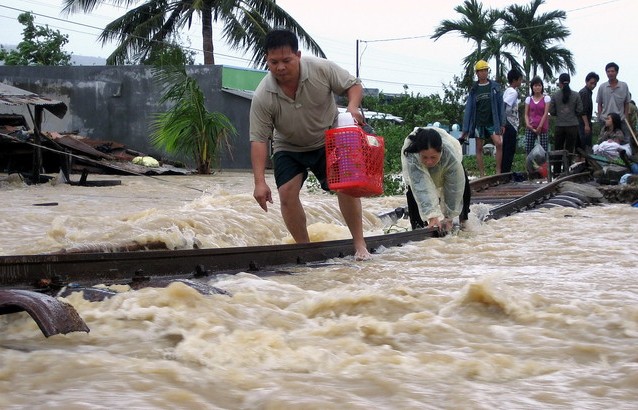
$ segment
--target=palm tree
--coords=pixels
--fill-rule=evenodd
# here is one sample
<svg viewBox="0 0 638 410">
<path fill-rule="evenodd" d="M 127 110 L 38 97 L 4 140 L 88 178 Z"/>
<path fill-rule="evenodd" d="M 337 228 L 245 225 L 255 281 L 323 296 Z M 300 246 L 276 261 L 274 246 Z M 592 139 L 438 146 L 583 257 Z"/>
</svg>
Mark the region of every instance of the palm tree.
<svg viewBox="0 0 638 410">
<path fill-rule="evenodd" d="M 544 0 L 533 0 L 527 5 L 521 5 L 511 4 L 504 12 L 502 18 L 505 24 L 503 31 L 503 43 L 512 46 L 521 51 L 523 55 L 523 67 L 528 78 L 537 75 L 540 69 L 546 78 L 553 78 L 555 73 L 563 69 L 573 74 L 575 67 L 573 56 L 570 51 L 554 43 L 563 41 L 570 35 L 570 31 L 562 23 L 566 16 L 566 12 L 558 10 L 537 15 L 538 9 L 544 2 Z"/>
<path fill-rule="evenodd" d="M 229 149 L 230 138 L 236 135 L 236 130 L 230 121 L 224 114 L 217 112 L 210 112 L 206 109 L 204 95 L 196 81 L 185 72 L 184 57 L 180 50 L 173 50 L 172 56 L 168 56 L 168 63 L 158 66 L 154 70 L 154 78 L 163 89 L 163 93 L 160 103 L 169 103 L 173 105 L 165 112 L 157 114 L 152 124 L 151 142 L 155 147 L 163 149 L 169 153 L 193 158 L 196 163 L 197 172 L 201 174 L 210 174 L 213 166 L 217 164 L 220 151 L 224 145 Z"/>
<path fill-rule="evenodd" d="M 496 33 L 495 23 L 500 19 L 500 12 L 492 9 L 484 10 L 482 4 L 477 0 L 465 0 L 463 4 L 454 8 L 455 11 L 463 16 L 460 20 L 445 20 L 441 22 L 430 39 L 438 40 L 443 35 L 453 32 L 457 32 L 468 41 L 472 40 L 477 43 L 477 50 L 464 59 L 466 72 L 466 76 L 472 77 L 473 72 L 472 67 L 477 58 L 484 58 L 483 53 L 483 46 L 488 37 Z"/>
<path fill-rule="evenodd" d="M 505 84 L 507 83 L 506 78 L 507 74 L 506 67 L 512 68 L 516 68 L 522 71 L 522 67 L 518 61 L 516 56 L 504 48 L 501 34 L 490 34 L 485 41 L 485 47 L 480 57 L 476 51 L 465 57 L 463 60 L 464 65 L 471 66 L 473 63 L 482 58 L 486 60 L 494 59 L 495 63 L 495 70 L 493 77 L 495 80 Z"/>
<path fill-rule="evenodd" d="M 144 59 L 153 47 L 170 39 L 183 28 L 190 27 L 194 19 L 200 18 L 202 25 L 204 64 L 214 64 L 213 23 L 223 23 L 223 39 L 232 49 L 243 50 L 252 53 L 251 62 L 254 66 L 264 66 L 262 44 L 266 33 L 273 27 L 285 27 L 296 33 L 301 42 L 314 54 L 325 57 L 324 53 L 319 46 L 299 24 L 292 17 L 276 4 L 276 0 L 146 0 L 107 25 L 99 37 L 103 44 L 115 40 L 120 43 L 107 60 L 107 64 L 124 64 L 128 61 L 139 61 Z M 141 2 L 138 0 L 64 0 L 63 12 L 68 14 L 78 12 L 90 13 L 98 6 L 104 3 L 128 8 Z"/>
</svg>

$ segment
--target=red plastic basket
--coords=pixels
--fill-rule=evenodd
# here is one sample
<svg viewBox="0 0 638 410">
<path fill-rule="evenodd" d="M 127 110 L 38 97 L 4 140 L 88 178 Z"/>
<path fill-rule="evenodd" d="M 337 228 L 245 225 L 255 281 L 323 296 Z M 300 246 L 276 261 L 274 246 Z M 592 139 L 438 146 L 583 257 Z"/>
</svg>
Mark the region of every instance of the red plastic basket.
<svg viewBox="0 0 638 410">
<path fill-rule="evenodd" d="M 383 194 L 384 138 L 379 136 L 368 135 L 359 126 L 350 126 L 326 130 L 326 159 L 328 186 L 331 190 L 344 193 L 354 197 L 365 197 Z"/>
</svg>

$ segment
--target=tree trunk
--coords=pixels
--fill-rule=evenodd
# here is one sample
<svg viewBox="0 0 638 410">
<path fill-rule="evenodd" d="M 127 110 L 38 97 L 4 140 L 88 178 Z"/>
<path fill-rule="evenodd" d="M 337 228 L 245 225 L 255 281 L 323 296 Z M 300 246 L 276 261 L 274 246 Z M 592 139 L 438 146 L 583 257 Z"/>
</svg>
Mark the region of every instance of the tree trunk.
<svg viewBox="0 0 638 410">
<path fill-rule="evenodd" d="M 208 160 L 197 165 L 197 172 L 198 174 L 207 175 L 211 173 L 211 162 L 212 161 Z"/>
<path fill-rule="evenodd" d="M 214 59 L 213 32 L 212 34 L 212 10 L 210 4 L 207 2 L 203 2 L 205 3 L 201 10 L 202 28 L 202 36 L 203 40 L 202 47 L 204 55 L 204 64 L 209 65 L 215 64 Z"/>
</svg>

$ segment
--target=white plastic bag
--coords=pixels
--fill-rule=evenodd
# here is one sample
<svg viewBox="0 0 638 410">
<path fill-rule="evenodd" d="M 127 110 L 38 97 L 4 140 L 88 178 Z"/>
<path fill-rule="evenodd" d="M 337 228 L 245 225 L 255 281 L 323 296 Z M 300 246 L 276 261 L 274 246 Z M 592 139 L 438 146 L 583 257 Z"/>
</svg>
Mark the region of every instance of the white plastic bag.
<svg viewBox="0 0 638 410">
<path fill-rule="evenodd" d="M 526 169 L 529 174 L 536 172 L 538 172 L 539 168 L 547 161 L 547 154 L 544 148 L 538 142 L 527 156 L 526 161 Z"/>
</svg>

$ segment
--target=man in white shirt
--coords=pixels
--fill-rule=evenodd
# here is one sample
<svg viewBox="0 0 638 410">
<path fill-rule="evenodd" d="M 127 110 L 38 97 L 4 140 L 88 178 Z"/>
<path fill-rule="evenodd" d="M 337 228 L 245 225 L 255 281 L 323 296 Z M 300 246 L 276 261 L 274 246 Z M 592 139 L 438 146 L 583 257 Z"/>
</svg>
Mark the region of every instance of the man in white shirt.
<svg viewBox="0 0 638 410">
<path fill-rule="evenodd" d="M 604 122 L 610 113 L 618 113 L 621 118 L 622 130 L 625 135 L 625 139 L 631 139 L 631 135 L 625 119 L 629 113 L 629 104 L 631 100 L 631 95 L 626 83 L 617 79 L 617 75 L 619 70 L 619 66 L 615 62 L 611 62 L 606 65 L 605 69 L 608 81 L 601 84 L 598 89 L 596 101 L 598 110 L 597 115 L 598 121 L 604 128 Z M 637 148 L 632 143 L 632 152 L 635 153 Z"/>
<path fill-rule="evenodd" d="M 504 173 L 511 172 L 514 158 L 517 146 L 517 140 L 519 124 L 519 97 L 517 88 L 521 86 L 523 79 L 521 72 L 516 69 L 511 69 L 507 75 L 509 86 L 504 92 L 503 97 L 506 119 L 505 131 L 503 135 L 503 153 L 501 171 Z"/>
</svg>

